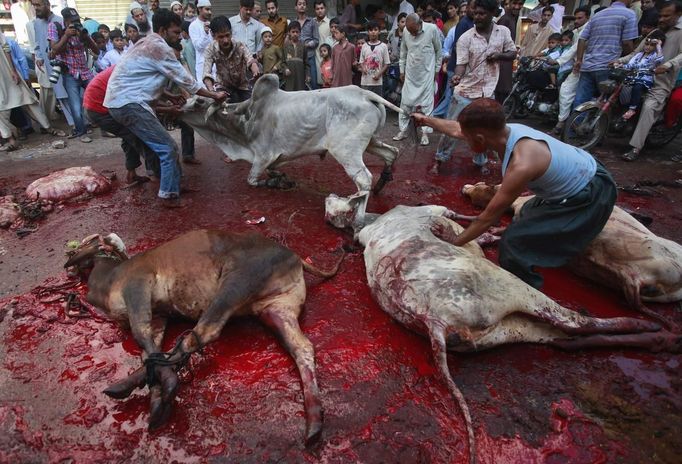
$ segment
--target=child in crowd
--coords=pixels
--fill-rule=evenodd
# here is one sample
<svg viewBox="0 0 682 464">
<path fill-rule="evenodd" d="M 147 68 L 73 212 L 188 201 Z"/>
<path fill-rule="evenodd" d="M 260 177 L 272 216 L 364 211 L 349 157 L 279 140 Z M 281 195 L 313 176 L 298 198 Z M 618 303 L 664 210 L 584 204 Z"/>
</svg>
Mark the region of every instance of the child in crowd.
<svg viewBox="0 0 682 464">
<path fill-rule="evenodd" d="M 89 59 L 90 61 L 90 55 L 94 57 L 94 63 L 91 63 L 93 66 L 96 73 L 104 69 L 101 63 L 104 57 L 107 52 L 106 47 L 106 41 L 102 35 L 98 32 L 94 32 L 91 37 L 97 46 L 98 50 L 98 54 L 95 58 L 94 55 L 88 54 Z"/>
<path fill-rule="evenodd" d="M 116 29 L 110 33 L 110 38 L 112 42 L 114 48 L 106 53 L 100 61 L 100 65 L 103 70 L 109 67 L 117 64 L 120 60 L 124 52 L 125 46 L 125 41 L 122 32 L 118 29 Z"/>
<path fill-rule="evenodd" d="M 191 23 L 187 21 L 183 21 L 181 28 L 181 40 L 182 50 L 181 55 L 183 62 L 187 64 L 191 75 L 196 77 L 196 54 L 194 46 L 190 38 L 189 33 L 189 27 Z"/>
<path fill-rule="evenodd" d="M 284 45 L 284 51 L 285 63 L 284 67 L 285 83 L 285 91 L 299 91 L 305 89 L 305 85 L 309 78 L 308 62 L 305 58 L 305 47 L 300 41 L 301 28 L 299 21 L 292 21 L 288 26 L 288 39 Z"/>
<path fill-rule="evenodd" d="M 339 87 L 348 85 L 352 85 L 353 69 L 353 65 L 355 61 L 355 47 L 347 40 L 347 32 L 348 30 L 346 25 L 339 25 L 336 31 L 336 38 L 339 43 L 332 48 L 332 87 Z"/>
<path fill-rule="evenodd" d="M 550 79 L 554 78 L 557 81 L 551 80 L 553 85 L 559 84 L 559 86 L 572 71 L 574 63 L 574 60 L 570 60 L 559 67 L 556 76 L 550 70 Z M 559 56 L 570 49 L 573 43 L 574 33 L 568 30 L 561 33 L 560 51 Z M 548 58 L 546 60 L 547 65 L 556 67 L 559 61 L 555 58 Z"/>
<path fill-rule="evenodd" d="M 184 13 L 183 20 L 186 21 L 191 22 L 195 19 L 197 14 L 197 10 L 195 5 L 196 4 L 190 1 L 186 5 L 184 9 Z"/>
<path fill-rule="evenodd" d="M 332 64 L 331 57 L 332 49 L 330 45 L 325 43 L 319 47 L 320 51 L 321 60 L 320 67 L 320 72 L 322 79 L 323 87 L 327 88 L 331 87 L 332 79 L 333 76 L 332 71 Z"/>
<path fill-rule="evenodd" d="M 367 26 L 368 40 L 362 47 L 359 60 L 362 73 L 361 86 L 365 89 L 369 90 L 383 97 L 383 76 L 387 69 L 390 63 L 390 59 L 387 45 L 379 40 L 379 26 L 375 21 L 370 21 Z"/>
<path fill-rule="evenodd" d="M 262 50 L 259 52 L 263 69 L 263 73 L 273 73 L 279 75 L 283 70 L 283 64 L 285 59 L 283 49 L 273 43 L 273 34 L 270 27 L 264 26 L 261 33 L 263 46 Z"/>
<path fill-rule="evenodd" d="M 334 17 L 336 18 L 332 18 L 329 22 L 330 26 L 330 37 L 328 40 L 329 44 L 333 51 L 334 46 L 338 44 L 338 42 L 336 38 L 337 34 L 336 33 L 340 24 L 339 17 Z"/>
<path fill-rule="evenodd" d="M 550 78 L 550 83 L 547 87 L 548 89 L 552 89 L 556 88 L 558 67 L 556 64 L 556 60 L 560 57 L 562 52 L 561 43 L 562 35 L 559 33 L 552 33 L 548 39 L 548 47 L 540 52 L 535 58 L 546 62 L 542 65 L 542 69 L 548 73 Z"/>
<path fill-rule="evenodd" d="M 637 112 L 644 94 L 653 86 L 654 80 L 654 76 L 653 69 L 663 63 L 664 59 L 661 48 L 665 41 L 665 34 L 659 31 L 655 31 L 648 36 L 645 40 L 643 50 L 632 57 L 627 64 L 620 64 L 623 68 L 636 71 L 630 97 L 629 108 L 624 114 L 622 118 L 626 121 L 633 117 Z"/>
<path fill-rule="evenodd" d="M 361 84 L 362 71 L 360 65 L 360 56 L 362 48 L 366 42 L 366 34 L 363 32 L 356 34 L 355 45 L 355 56 L 353 66 L 353 75 L 352 84 L 355 85 L 360 86 Z"/>
<path fill-rule="evenodd" d="M 98 27 L 97 32 L 99 32 L 103 37 L 106 43 L 106 50 L 107 52 L 113 49 L 113 44 L 110 38 L 110 28 L 105 24 L 100 24 Z"/>
<path fill-rule="evenodd" d="M 126 23 L 124 27 L 127 41 L 126 50 L 131 48 L 139 41 L 140 37 L 139 30 L 137 26 L 133 24 Z"/>
</svg>

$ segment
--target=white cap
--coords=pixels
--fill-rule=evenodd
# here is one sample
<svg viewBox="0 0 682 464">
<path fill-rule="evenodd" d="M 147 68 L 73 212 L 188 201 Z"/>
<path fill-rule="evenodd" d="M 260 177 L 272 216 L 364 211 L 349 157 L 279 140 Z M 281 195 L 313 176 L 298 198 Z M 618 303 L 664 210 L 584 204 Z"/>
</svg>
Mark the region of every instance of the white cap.
<svg viewBox="0 0 682 464">
<path fill-rule="evenodd" d="M 135 1 L 134 1 L 130 4 L 130 8 L 129 9 L 131 12 L 136 9 L 142 9 L 142 8 L 141 4 Z"/>
<path fill-rule="evenodd" d="M 263 26 L 261 30 L 261 37 L 264 33 L 268 32 L 273 33 L 271 28 L 267 26 Z"/>
<path fill-rule="evenodd" d="M 175 0 L 177 1 L 173 1 L 169 6 L 169 9 L 172 9 L 175 5 L 179 5 L 182 6 L 182 2 Z"/>
<path fill-rule="evenodd" d="M 197 8 L 206 7 L 211 7 L 211 4 L 209 0 L 198 0 L 196 4 Z"/>
</svg>

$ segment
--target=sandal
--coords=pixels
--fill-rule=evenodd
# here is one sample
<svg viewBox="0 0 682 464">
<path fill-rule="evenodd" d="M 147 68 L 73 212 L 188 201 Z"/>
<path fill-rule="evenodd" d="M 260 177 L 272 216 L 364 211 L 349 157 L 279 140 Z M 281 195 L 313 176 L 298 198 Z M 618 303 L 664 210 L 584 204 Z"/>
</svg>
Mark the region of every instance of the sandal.
<svg viewBox="0 0 682 464">
<path fill-rule="evenodd" d="M 19 145 L 14 143 L 6 143 L 6 144 L 0 147 L 0 152 L 11 152 L 16 150 L 19 149 Z"/>
<path fill-rule="evenodd" d="M 53 136 L 60 137 L 65 137 L 68 135 L 62 130 L 61 130 L 53 128 L 49 128 L 45 130 L 47 132 L 44 132 Z"/>
<path fill-rule="evenodd" d="M 621 159 L 629 162 L 637 160 L 640 154 L 639 150 L 635 148 L 632 148 L 631 150 L 621 156 Z"/>
<path fill-rule="evenodd" d="M 670 160 L 674 162 L 682 162 L 682 154 L 678 154 L 671 156 Z"/>
</svg>

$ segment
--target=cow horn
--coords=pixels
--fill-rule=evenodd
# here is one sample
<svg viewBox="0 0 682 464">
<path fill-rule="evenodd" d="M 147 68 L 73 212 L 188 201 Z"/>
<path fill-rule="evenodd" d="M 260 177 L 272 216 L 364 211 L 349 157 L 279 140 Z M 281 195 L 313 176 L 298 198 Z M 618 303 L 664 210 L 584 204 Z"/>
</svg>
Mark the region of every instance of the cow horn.
<svg viewBox="0 0 682 464">
<path fill-rule="evenodd" d="M 127 260 L 129 258 L 128 256 L 126 247 L 123 241 L 116 233 L 111 233 L 103 238 L 103 242 L 108 246 L 112 247 L 113 251 L 117 256 L 123 260 Z"/>
<path fill-rule="evenodd" d="M 69 253 L 69 258 L 63 266 L 66 268 L 73 266 L 83 260 L 93 256 L 100 251 L 100 241 L 101 237 L 100 234 L 93 234 L 82 240 L 80 245 L 72 252 Z"/>
</svg>

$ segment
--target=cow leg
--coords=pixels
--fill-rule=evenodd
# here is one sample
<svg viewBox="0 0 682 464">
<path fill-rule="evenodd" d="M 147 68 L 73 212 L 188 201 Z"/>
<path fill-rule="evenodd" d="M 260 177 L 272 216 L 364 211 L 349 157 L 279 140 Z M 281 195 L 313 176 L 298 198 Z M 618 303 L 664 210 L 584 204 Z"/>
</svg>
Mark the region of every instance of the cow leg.
<svg viewBox="0 0 682 464">
<path fill-rule="evenodd" d="M 298 368 L 302 384 L 306 417 L 306 445 L 310 445 L 319 439 L 322 428 L 322 409 L 316 377 L 315 370 L 314 348 L 309 340 L 301 330 L 297 318 L 300 311 L 300 302 L 290 306 L 279 302 L 266 308 L 260 315 L 261 320 L 279 335 L 284 346 L 294 360 Z"/>
<path fill-rule="evenodd" d="M 625 298 L 631 308 L 644 314 L 653 319 L 657 320 L 670 330 L 675 326 L 670 320 L 650 309 L 642 302 L 641 294 L 642 282 L 627 271 L 622 274 L 624 285 L 623 291 Z"/>
<path fill-rule="evenodd" d="M 646 349 L 655 352 L 664 351 L 674 353 L 678 353 L 682 352 L 682 336 L 667 331 L 663 331 L 652 333 L 624 334 L 606 335 L 592 335 L 563 340 L 555 340 L 549 343 L 559 348 L 569 350 L 598 347 L 629 347 Z"/>
<path fill-rule="evenodd" d="M 110 386 L 103 392 L 112 398 L 121 399 L 128 397 L 136 388 L 143 388 L 146 383 L 146 369 L 142 367 L 133 372 L 126 378 Z M 159 316 L 154 316 L 151 322 L 153 334 L 152 336 L 155 346 L 155 352 L 160 352 L 167 323 L 167 318 Z M 149 353 L 143 352 L 143 359 L 147 357 Z"/>
<path fill-rule="evenodd" d="M 248 184 L 252 186 L 265 186 L 267 181 L 259 179 L 270 164 L 270 160 L 267 160 L 267 162 L 256 157 L 253 163 L 247 179 Z"/>
<path fill-rule="evenodd" d="M 378 194 L 382 190 L 386 183 L 393 179 L 392 172 L 392 166 L 397 158 L 399 152 L 397 148 L 384 143 L 372 137 L 366 150 L 367 153 L 378 157 L 384 160 L 385 166 L 378 181 L 372 190 L 374 194 Z"/>
<path fill-rule="evenodd" d="M 358 195 L 364 195 L 358 206 L 353 226 L 360 226 L 364 225 L 365 215 L 367 205 L 372 181 L 372 176 L 370 172 L 364 164 L 361 153 L 359 154 L 353 152 L 340 150 L 335 152 L 330 152 L 334 157 L 343 167 L 348 176 L 353 180 L 358 190 Z"/>
</svg>

